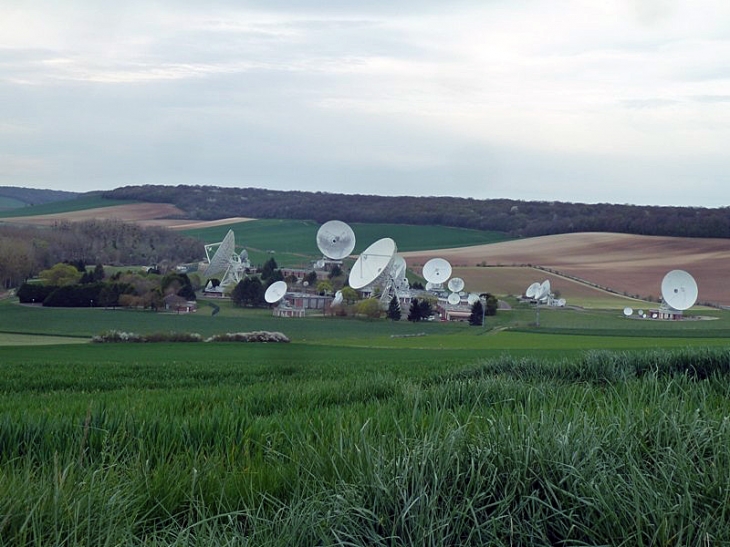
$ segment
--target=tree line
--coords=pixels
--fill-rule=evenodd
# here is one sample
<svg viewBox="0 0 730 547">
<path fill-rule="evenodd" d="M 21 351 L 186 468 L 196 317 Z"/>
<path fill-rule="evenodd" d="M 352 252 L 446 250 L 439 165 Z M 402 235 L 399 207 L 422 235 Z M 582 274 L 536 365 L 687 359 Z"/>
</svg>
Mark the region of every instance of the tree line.
<svg viewBox="0 0 730 547">
<path fill-rule="evenodd" d="M 234 216 L 325 221 L 331 220 L 334 210 L 338 219 L 348 222 L 435 225 L 503 232 L 515 237 L 525 237 L 576 232 L 612 232 L 633 234 L 687 237 L 730 237 L 730 207 L 711 208 L 572 203 L 553 201 L 527 201 L 504 199 L 479 200 L 470 198 L 352 195 L 320 192 L 278 191 L 255 188 L 233 188 L 181 185 L 177 186 L 145 185 L 122 187 L 102 194 L 104 198 L 176 204 L 192 218 L 210 220 Z"/>
<path fill-rule="evenodd" d="M 0 288 L 18 287 L 23 281 L 60 262 L 79 261 L 89 264 L 101 263 L 106 265 L 121 266 L 143 265 L 160 267 L 164 270 L 169 265 L 198 260 L 205 255 L 202 242 L 162 227 L 146 227 L 117 220 L 90 220 L 81 222 L 60 222 L 50 227 L 0 225 Z"/>
</svg>

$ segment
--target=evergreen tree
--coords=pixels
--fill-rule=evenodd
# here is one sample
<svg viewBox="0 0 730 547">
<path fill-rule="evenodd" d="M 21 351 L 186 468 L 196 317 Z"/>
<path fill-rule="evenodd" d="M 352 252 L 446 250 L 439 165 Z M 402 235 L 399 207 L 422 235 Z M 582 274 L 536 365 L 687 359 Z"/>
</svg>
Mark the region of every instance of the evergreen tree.
<svg viewBox="0 0 730 547">
<path fill-rule="evenodd" d="M 244 307 L 259 307 L 266 304 L 264 296 L 265 290 L 261 281 L 258 277 L 247 277 L 238 283 L 231 294 L 231 298 L 236 305 Z"/>
<path fill-rule="evenodd" d="M 472 326 L 482 326 L 483 322 L 484 309 L 482 305 L 481 300 L 477 300 L 471 307 L 471 313 L 469 319 L 469 324 Z"/>
<path fill-rule="evenodd" d="M 401 310 L 400 304 L 397 296 L 393 296 L 390 302 L 387 314 L 388 318 L 394 321 L 399 321 L 402 315 Z"/>
<path fill-rule="evenodd" d="M 427 299 L 422 299 L 419 304 L 419 310 L 421 319 L 427 320 L 432 316 L 433 310 L 431 303 Z"/>
<path fill-rule="evenodd" d="M 488 293 L 484 295 L 486 297 L 485 316 L 492 316 L 496 315 L 498 307 L 498 299 L 493 295 Z"/>
<path fill-rule="evenodd" d="M 407 317 L 408 321 L 415 322 L 419 322 L 421 319 L 421 309 L 417 298 L 413 298 L 410 305 L 409 312 Z"/>
<path fill-rule="evenodd" d="M 260 275 L 262 280 L 268 280 L 272 275 L 274 271 L 278 269 L 278 265 L 273 257 L 270 257 L 265 263 L 262 268 Z"/>
</svg>

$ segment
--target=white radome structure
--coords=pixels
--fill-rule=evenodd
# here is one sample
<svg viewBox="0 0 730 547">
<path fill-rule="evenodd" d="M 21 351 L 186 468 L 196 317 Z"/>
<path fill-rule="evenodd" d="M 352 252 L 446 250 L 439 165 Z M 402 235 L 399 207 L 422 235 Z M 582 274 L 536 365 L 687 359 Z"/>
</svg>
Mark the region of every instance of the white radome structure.
<svg viewBox="0 0 730 547">
<path fill-rule="evenodd" d="M 248 257 L 247 251 L 243 250 L 240 254 L 236 254 L 235 249 L 235 236 L 233 230 L 229 230 L 222 242 L 215 244 L 209 244 L 204 246 L 208 263 L 205 274 L 208 279 L 215 277 L 221 276 L 220 283 L 220 288 L 225 289 L 235 285 L 246 275 L 246 269 L 251 267 Z"/>
</svg>

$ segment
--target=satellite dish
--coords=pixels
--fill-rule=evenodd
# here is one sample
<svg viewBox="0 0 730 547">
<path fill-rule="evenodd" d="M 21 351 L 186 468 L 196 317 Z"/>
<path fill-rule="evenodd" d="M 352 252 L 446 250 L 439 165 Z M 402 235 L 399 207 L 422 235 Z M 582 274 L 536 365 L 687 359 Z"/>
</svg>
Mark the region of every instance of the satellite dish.
<svg viewBox="0 0 730 547">
<path fill-rule="evenodd" d="M 448 287 L 450 291 L 457 293 L 463 290 L 465 283 L 463 279 L 459 277 L 453 277 L 448 282 Z"/>
<path fill-rule="evenodd" d="M 693 277 L 685 271 L 681 270 L 672 270 L 665 275 L 661 284 L 661 291 L 664 302 L 673 309 L 679 311 L 687 310 L 695 304 L 698 296 L 698 287 Z"/>
<path fill-rule="evenodd" d="M 563 298 L 560 298 L 555 301 L 555 305 L 559 307 L 565 307 L 567 303 L 567 300 Z"/>
<path fill-rule="evenodd" d="M 448 280 L 452 272 L 451 264 L 446 260 L 442 258 L 433 258 L 425 263 L 423 269 L 423 277 L 429 282 L 440 284 Z"/>
<path fill-rule="evenodd" d="M 631 316 L 633 313 L 633 308 L 629 307 L 625 307 L 623 311 L 623 314 L 627 317 Z"/>
<path fill-rule="evenodd" d="M 396 255 L 392 263 L 391 268 L 391 275 L 393 279 L 400 279 L 405 277 L 406 273 L 407 265 L 405 260 L 401 255 Z"/>
<path fill-rule="evenodd" d="M 469 305 L 473 305 L 477 302 L 480 301 L 480 297 L 478 294 L 474 293 L 470 293 L 467 298 L 467 301 Z"/>
<path fill-rule="evenodd" d="M 644 310 L 638 310 L 638 312 L 637 312 L 640 317 L 644 318 L 646 314 L 645 314 Z"/>
<path fill-rule="evenodd" d="M 265 293 L 264 298 L 267 303 L 272 304 L 279 302 L 285 295 L 288 288 L 286 282 L 282 281 L 277 281 L 268 287 Z"/>
<path fill-rule="evenodd" d="M 397 249 L 394 239 L 388 238 L 383 238 L 373 243 L 360 255 L 350 271 L 349 278 L 349 285 L 354 289 L 358 290 L 374 282 L 389 268 Z"/>
<path fill-rule="evenodd" d="M 334 260 L 340 260 L 350 255 L 354 249 L 356 241 L 354 232 L 348 224 L 338 220 L 333 220 L 325 223 L 319 229 L 316 237 L 319 250 L 327 257 Z"/>
<path fill-rule="evenodd" d="M 331 306 L 335 307 L 336 306 L 340 305 L 343 301 L 343 296 L 342 291 L 338 290 L 336 292 L 333 300 Z"/>
<path fill-rule="evenodd" d="M 533 283 L 528 287 L 526 291 L 525 296 L 529 298 L 536 298 L 539 293 L 541 285 L 541 284 L 537 282 Z"/>
<path fill-rule="evenodd" d="M 321 270 L 325 268 L 325 261 L 321 259 L 317 261 L 316 261 L 315 265 L 316 269 Z"/>
<path fill-rule="evenodd" d="M 551 289 L 551 285 L 549 280 L 545 280 L 542 284 L 540 284 L 539 290 L 536 296 L 537 300 L 543 300 L 547 298 L 550 294 Z"/>
<path fill-rule="evenodd" d="M 461 298 L 459 294 L 455 292 L 451 292 L 453 293 L 450 293 L 447 300 L 450 305 L 457 305 L 461 302 Z"/>
<path fill-rule="evenodd" d="M 214 277 L 225 272 L 229 265 L 230 259 L 235 251 L 235 236 L 233 230 L 229 230 L 212 257 L 208 257 L 209 263 L 205 273 L 207 277 Z M 206 245 L 206 255 L 215 244 L 212 245 Z"/>
</svg>

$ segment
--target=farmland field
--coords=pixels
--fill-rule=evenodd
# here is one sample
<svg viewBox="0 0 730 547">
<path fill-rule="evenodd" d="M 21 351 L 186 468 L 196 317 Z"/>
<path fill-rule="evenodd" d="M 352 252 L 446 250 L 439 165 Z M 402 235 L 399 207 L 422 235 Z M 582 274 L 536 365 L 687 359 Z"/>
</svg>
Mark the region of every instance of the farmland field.
<svg viewBox="0 0 730 547">
<path fill-rule="evenodd" d="M 99 197 L 94 196 L 90 197 L 82 197 L 72 200 L 53 202 L 40 205 L 36 205 L 7 211 L 0 212 L 0 218 L 19 217 L 27 217 L 75 213 L 102 208 L 112 207 L 134 203 L 129 201 L 103 199 Z"/>
</svg>

